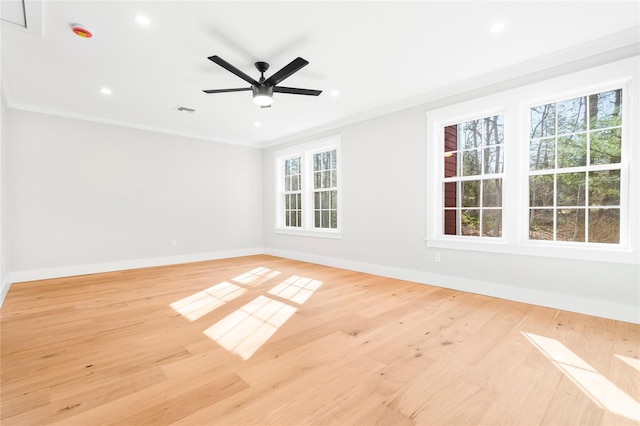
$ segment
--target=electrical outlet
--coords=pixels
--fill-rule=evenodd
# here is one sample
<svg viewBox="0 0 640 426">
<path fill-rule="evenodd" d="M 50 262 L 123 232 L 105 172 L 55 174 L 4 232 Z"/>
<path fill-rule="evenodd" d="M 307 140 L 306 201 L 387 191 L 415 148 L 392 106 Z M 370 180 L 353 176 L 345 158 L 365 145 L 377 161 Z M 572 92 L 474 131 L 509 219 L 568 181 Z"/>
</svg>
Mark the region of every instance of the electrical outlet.
<svg viewBox="0 0 640 426">
<path fill-rule="evenodd" d="M 177 241 L 175 240 L 171 240 L 171 247 L 173 248 L 177 247 Z"/>
<path fill-rule="evenodd" d="M 434 255 L 434 262 L 439 263 L 441 259 L 439 251 L 438 253 L 437 251 Z"/>
</svg>

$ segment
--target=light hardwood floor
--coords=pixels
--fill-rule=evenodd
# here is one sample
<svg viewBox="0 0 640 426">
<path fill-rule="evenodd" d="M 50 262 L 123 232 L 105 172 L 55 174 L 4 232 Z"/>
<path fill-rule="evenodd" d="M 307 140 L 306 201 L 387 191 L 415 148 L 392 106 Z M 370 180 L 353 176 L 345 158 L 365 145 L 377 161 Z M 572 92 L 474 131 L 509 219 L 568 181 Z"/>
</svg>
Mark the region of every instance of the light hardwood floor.
<svg viewBox="0 0 640 426">
<path fill-rule="evenodd" d="M 599 425 L 638 424 L 640 388 L 640 326 L 627 323 L 268 256 L 256 256 L 14 284 L 0 312 L 1 338 L 1 425 L 31 425 L 56 424 L 91 425 L 161 424 L 199 425 L 273 424 L 394 425 L 435 424 Z"/>
</svg>

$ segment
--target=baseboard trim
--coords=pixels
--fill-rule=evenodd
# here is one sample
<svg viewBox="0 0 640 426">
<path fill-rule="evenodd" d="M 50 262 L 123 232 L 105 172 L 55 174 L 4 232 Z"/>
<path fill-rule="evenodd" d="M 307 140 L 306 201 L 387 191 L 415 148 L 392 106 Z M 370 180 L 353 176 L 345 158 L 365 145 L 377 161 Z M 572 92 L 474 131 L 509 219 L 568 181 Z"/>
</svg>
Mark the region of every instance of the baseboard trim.
<svg viewBox="0 0 640 426">
<path fill-rule="evenodd" d="M 0 307 L 1 307 L 3 303 L 11 285 L 11 277 L 12 276 L 8 275 L 0 282 Z"/>
<path fill-rule="evenodd" d="M 13 283 L 46 279 L 92 274 L 142 268 L 186 263 L 263 254 L 264 250 L 262 247 L 254 248 L 231 250 L 227 250 L 203 253 L 189 254 L 161 257 L 138 259 L 110 262 L 70 266 L 17 271 L 12 272 L 10 276 L 10 284 Z"/>
<path fill-rule="evenodd" d="M 511 286 L 483 281 L 458 278 L 446 275 L 428 273 L 420 271 L 392 267 L 304 253 L 269 248 L 265 248 L 265 254 L 339 268 L 397 279 L 431 285 L 504 299 L 574 312 L 632 323 L 640 324 L 640 316 L 637 306 L 591 299 L 572 295 L 539 291 L 534 289 Z"/>
</svg>

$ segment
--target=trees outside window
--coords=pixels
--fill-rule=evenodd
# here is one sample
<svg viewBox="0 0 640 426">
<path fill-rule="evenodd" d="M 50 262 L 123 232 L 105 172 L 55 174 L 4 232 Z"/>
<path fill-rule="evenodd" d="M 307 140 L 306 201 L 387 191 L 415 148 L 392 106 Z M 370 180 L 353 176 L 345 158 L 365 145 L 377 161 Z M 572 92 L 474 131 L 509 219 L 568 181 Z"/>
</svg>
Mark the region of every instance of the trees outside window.
<svg viewBox="0 0 640 426">
<path fill-rule="evenodd" d="M 427 144 L 426 201 L 426 247 L 638 264 L 640 242 L 640 150 L 637 142 L 640 131 L 637 108 L 640 104 L 640 93 L 637 89 L 640 73 L 637 61 L 625 60 L 568 74 L 426 111 Z"/>
<path fill-rule="evenodd" d="M 313 186 L 314 200 L 313 204 L 314 218 L 314 228 L 323 228 L 336 229 L 338 224 L 337 217 L 337 198 L 338 194 L 337 181 L 338 176 L 337 171 L 337 149 L 330 150 L 313 154 Z"/>
<path fill-rule="evenodd" d="M 443 227 L 445 235 L 456 235 L 486 237 L 502 237 L 502 189 L 504 166 L 504 115 L 500 114 L 446 126 L 444 130 L 444 174 L 442 182 L 443 188 Z"/>
<path fill-rule="evenodd" d="M 284 183 L 283 200 L 284 206 L 283 210 L 284 218 L 284 226 L 297 228 L 302 226 L 302 196 L 301 161 L 301 157 L 295 157 L 284 160 Z"/>
<path fill-rule="evenodd" d="M 616 244 L 620 242 L 621 202 L 620 192 L 622 149 L 622 89 L 617 89 L 536 106 L 530 108 L 529 163 L 529 239 L 534 240 L 561 241 Z"/>
</svg>

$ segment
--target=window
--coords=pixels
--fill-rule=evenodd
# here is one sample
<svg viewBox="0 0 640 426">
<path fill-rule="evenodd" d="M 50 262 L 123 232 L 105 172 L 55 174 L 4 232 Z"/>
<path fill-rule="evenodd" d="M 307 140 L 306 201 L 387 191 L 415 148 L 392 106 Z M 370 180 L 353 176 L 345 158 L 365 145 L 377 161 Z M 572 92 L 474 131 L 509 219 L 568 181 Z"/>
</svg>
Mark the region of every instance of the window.
<svg viewBox="0 0 640 426">
<path fill-rule="evenodd" d="M 436 109 L 427 112 L 426 243 L 428 247 L 494 252 L 636 264 L 640 264 L 640 165 L 638 106 L 640 99 L 637 83 L 640 73 L 637 62 L 631 59 L 600 66 Z"/>
<path fill-rule="evenodd" d="M 337 149 L 330 150 L 313 154 L 313 180 L 314 202 L 313 206 L 314 216 L 314 228 L 337 229 Z"/>
<path fill-rule="evenodd" d="M 529 173 L 529 239 L 534 240 L 565 241 L 616 244 L 620 242 L 620 197 L 622 130 L 622 90 L 618 89 L 536 106 L 530 108 Z"/>
<path fill-rule="evenodd" d="M 504 144 L 504 116 L 500 114 L 444 127 L 444 134 L 443 227 L 445 235 L 455 235 L 493 237 L 502 237 L 502 192 Z"/>
<path fill-rule="evenodd" d="M 340 166 L 340 140 L 337 136 L 315 143 L 307 144 L 282 150 L 275 153 L 276 161 L 277 190 L 276 209 L 276 232 L 303 235 L 340 237 L 341 226 L 340 211 L 340 181 L 341 177 Z"/>
<path fill-rule="evenodd" d="M 284 218 L 285 226 L 290 227 L 302 227 L 302 207 L 301 188 L 302 184 L 301 179 L 301 170 L 300 166 L 301 160 L 300 156 L 284 160 Z"/>
</svg>

